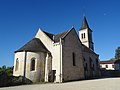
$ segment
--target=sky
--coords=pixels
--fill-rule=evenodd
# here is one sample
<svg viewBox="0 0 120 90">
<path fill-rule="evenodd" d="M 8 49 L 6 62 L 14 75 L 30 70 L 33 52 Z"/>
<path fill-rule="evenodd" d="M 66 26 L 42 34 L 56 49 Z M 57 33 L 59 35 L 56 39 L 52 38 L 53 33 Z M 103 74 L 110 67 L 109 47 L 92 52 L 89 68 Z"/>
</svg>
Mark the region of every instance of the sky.
<svg viewBox="0 0 120 90">
<path fill-rule="evenodd" d="M 14 60 L 14 51 L 18 50 L 21 47 L 33 38 L 37 32 L 38 28 L 42 28 L 45 31 L 55 34 L 66 31 L 66 30 L 70 30 L 73 25 L 74 25 L 77 33 L 78 31 L 81 26 L 84 14 L 86 16 L 89 26 L 92 29 L 93 33 L 93 39 L 95 50 L 95 52 L 99 54 L 100 56 L 100 60 L 107 60 L 113 58 L 114 58 L 115 50 L 119 45 L 120 47 L 120 0 L 0 0 L 0 66 L 4 65 L 9 66 L 13 66 Z"/>
</svg>

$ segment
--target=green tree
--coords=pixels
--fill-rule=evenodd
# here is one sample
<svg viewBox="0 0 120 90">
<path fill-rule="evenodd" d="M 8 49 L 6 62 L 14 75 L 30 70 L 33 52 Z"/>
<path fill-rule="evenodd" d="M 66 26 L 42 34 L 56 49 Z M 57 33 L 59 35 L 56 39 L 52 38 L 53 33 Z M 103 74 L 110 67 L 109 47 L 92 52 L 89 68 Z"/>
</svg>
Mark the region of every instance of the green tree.
<svg viewBox="0 0 120 90">
<path fill-rule="evenodd" d="M 115 59 L 120 59 L 120 47 L 118 47 L 115 51 Z"/>
<path fill-rule="evenodd" d="M 22 82 L 23 77 L 21 76 L 15 77 L 17 76 L 13 76 L 13 67 L 6 67 L 5 65 L 1 67 L 0 68 L 0 87 L 12 86 L 25 84 L 27 84 Z M 32 83 L 31 81 L 30 83 Z"/>
<path fill-rule="evenodd" d="M 13 67 L 6 67 L 5 65 L 1 67 L 0 68 L 0 87 L 3 86 L 9 86 L 12 82 L 12 78 L 13 74 L 12 76 L 13 72 Z"/>
</svg>

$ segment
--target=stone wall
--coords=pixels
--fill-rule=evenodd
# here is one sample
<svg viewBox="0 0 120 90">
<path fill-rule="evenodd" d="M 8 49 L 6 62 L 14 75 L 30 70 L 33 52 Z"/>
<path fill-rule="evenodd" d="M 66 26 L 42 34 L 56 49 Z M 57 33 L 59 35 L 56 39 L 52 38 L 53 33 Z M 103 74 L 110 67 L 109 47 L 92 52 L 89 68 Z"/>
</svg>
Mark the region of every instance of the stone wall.
<svg viewBox="0 0 120 90">
<path fill-rule="evenodd" d="M 86 60 L 84 61 L 84 65 L 87 64 L 87 70 L 85 71 L 85 75 L 88 80 L 88 78 L 94 78 L 94 77 L 98 77 L 100 74 L 99 64 L 97 64 L 96 60 L 98 60 L 99 63 L 99 60 L 98 60 L 98 55 L 92 53 L 88 53 L 88 52 L 83 52 L 83 57 Z M 90 58 L 91 58 L 92 62 L 91 62 L 91 66 L 90 66 Z M 93 66 L 91 67 L 91 66 Z"/>
<path fill-rule="evenodd" d="M 76 32 L 74 31 L 76 30 L 71 30 L 68 35 L 67 35 L 63 41 L 63 64 L 62 62 L 63 66 L 63 79 L 64 81 L 68 81 L 75 80 L 84 79 L 84 71 L 83 64 L 82 51 L 81 47 L 82 47 Z M 75 66 L 73 66 L 73 58 L 72 53 L 76 54 L 75 55 Z"/>
<path fill-rule="evenodd" d="M 59 54 L 61 54 L 60 49 L 60 43 L 58 42 L 59 43 L 54 43 L 43 31 L 39 29 L 35 37 L 40 39 L 42 42 L 50 52 L 52 57 L 52 70 L 56 70 L 56 74 L 55 75 L 56 77 L 55 82 L 61 82 L 60 78 L 60 74 L 61 72 L 60 67 L 61 66 L 60 63 L 61 58 L 60 60 L 61 55 Z"/>
<path fill-rule="evenodd" d="M 44 76 L 45 64 L 45 60 L 46 54 L 41 52 L 27 52 L 26 57 L 27 55 L 26 60 L 26 66 L 25 77 L 33 82 L 45 81 L 44 80 Z M 19 61 L 19 66 L 17 71 L 16 72 L 14 67 L 14 70 L 13 75 L 16 76 L 24 76 L 24 70 L 25 60 L 24 62 L 25 58 L 25 52 L 19 52 L 15 53 L 15 60 L 13 61 L 16 61 L 17 57 Z M 31 66 L 31 59 L 34 58 L 35 58 L 35 70 L 32 71 L 30 70 Z M 15 67 L 15 62 L 14 64 Z"/>
</svg>

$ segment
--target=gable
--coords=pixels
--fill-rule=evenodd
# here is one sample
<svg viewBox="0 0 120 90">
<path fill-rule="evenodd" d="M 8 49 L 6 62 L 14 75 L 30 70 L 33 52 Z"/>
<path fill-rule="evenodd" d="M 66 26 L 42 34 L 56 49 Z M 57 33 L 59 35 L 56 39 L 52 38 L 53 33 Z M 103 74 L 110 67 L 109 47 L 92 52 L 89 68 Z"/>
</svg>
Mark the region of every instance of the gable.
<svg viewBox="0 0 120 90">
<path fill-rule="evenodd" d="M 75 44 L 80 45 L 80 48 L 82 44 L 79 38 L 77 33 L 76 32 L 74 28 L 72 28 L 62 39 L 66 41 L 64 42 L 70 42 L 71 44 Z"/>
<path fill-rule="evenodd" d="M 52 34 L 46 33 L 40 29 L 39 29 L 36 35 L 35 38 L 37 38 L 40 39 L 41 41 L 45 46 L 51 52 L 53 47 L 53 40 L 50 39 L 52 38 L 51 36 L 52 36 Z M 51 37 L 51 38 L 50 38 Z"/>
</svg>

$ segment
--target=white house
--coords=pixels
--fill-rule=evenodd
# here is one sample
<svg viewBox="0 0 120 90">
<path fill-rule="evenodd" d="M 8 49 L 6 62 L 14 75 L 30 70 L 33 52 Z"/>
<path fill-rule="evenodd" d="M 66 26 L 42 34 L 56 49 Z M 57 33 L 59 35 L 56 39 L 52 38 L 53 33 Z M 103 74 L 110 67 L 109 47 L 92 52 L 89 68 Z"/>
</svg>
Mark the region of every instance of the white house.
<svg viewBox="0 0 120 90">
<path fill-rule="evenodd" d="M 103 60 L 105 61 L 100 61 L 100 67 L 101 69 L 110 70 L 115 70 L 115 61 L 117 60 Z"/>
<path fill-rule="evenodd" d="M 16 76 L 20 76 L 20 75 L 32 81 L 33 82 L 37 82 L 41 81 L 46 82 L 62 82 L 74 80 L 78 80 L 88 78 L 98 77 L 99 75 L 99 55 L 94 52 L 94 44 L 92 38 L 92 31 L 89 27 L 85 16 L 82 23 L 82 27 L 79 30 L 79 37 L 78 34 L 76 32 L 75 28 L 73 27 L 69 30 L 62 33 L 56 34 L 52 34 L 39 29 L 35 37 L 22 47 L 16 51 L 15 50 L 14 68 L 13 75 Z"/>
</svg>

